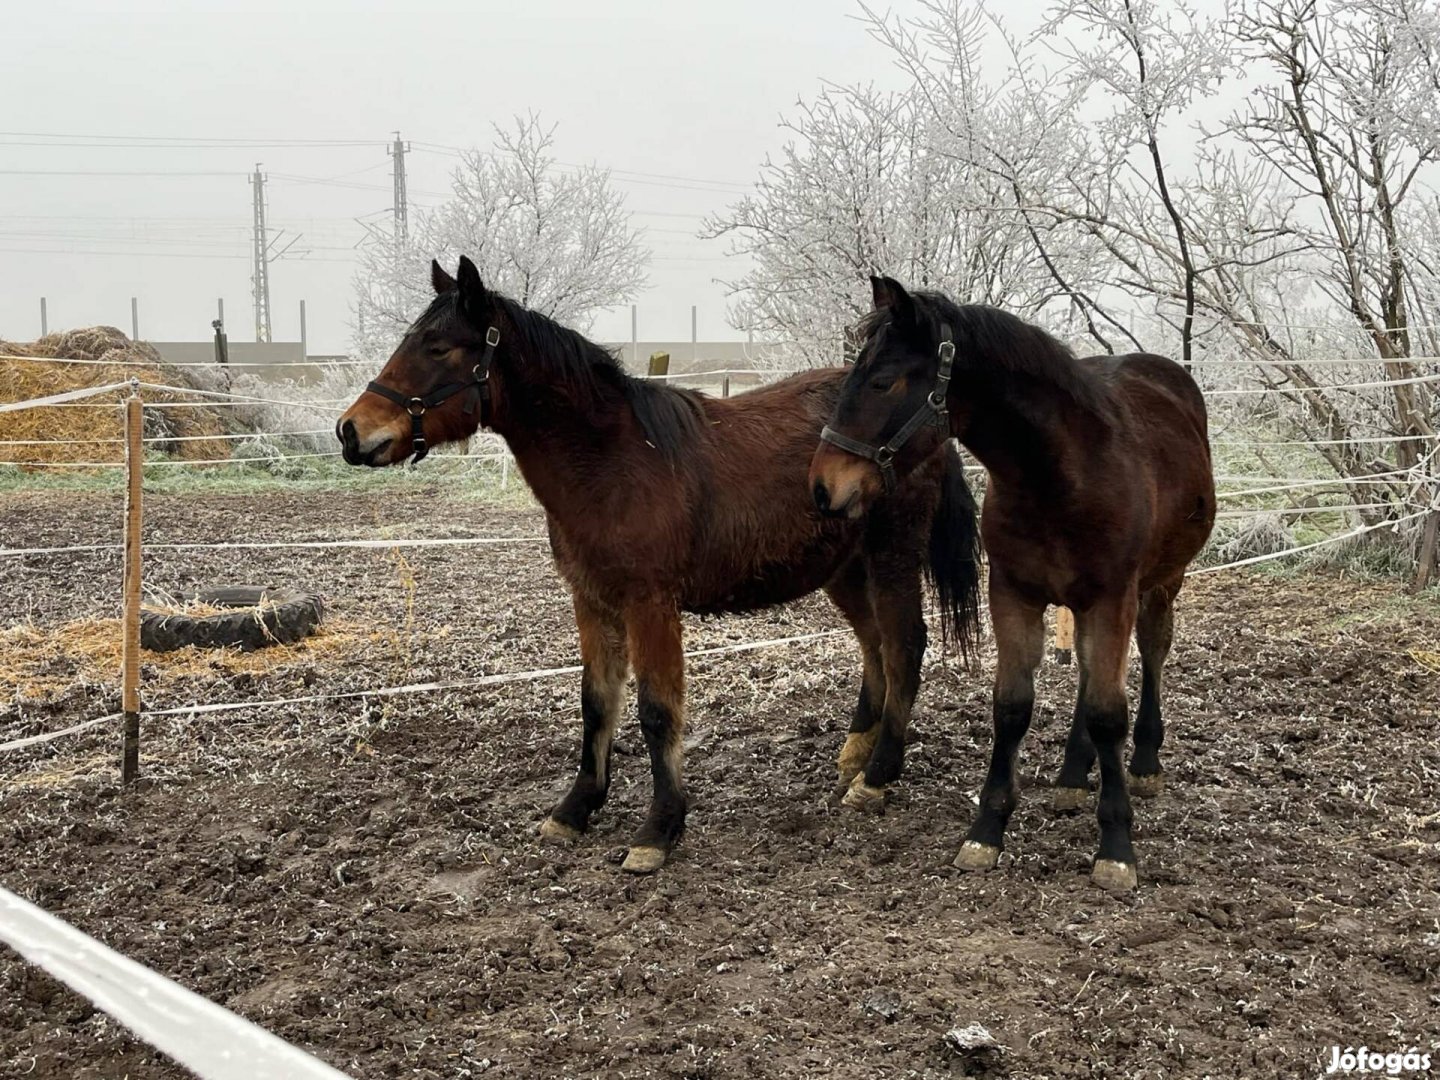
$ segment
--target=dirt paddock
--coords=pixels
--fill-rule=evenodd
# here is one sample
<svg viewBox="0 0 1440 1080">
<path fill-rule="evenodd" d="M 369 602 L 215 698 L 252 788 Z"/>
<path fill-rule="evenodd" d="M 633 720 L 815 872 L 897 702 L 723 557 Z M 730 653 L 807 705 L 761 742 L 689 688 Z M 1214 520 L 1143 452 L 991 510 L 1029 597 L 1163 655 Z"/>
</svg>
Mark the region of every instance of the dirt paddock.
<svg viewBox="0 0 1440 1080">
<path fill-rule="evenodd" d="M 1094 814 L 1052 815 L 1045 790 L 1059 765 L 1075 672 L 1048 663 L 1022 769 L 1027 788 L 998 871 L 976 878 L 951 868 L 982 777 L 989 737 L 985 672 L 967 673 L 932 650 L 904 775 L 883 815 L 857 816 L 833 801 L 834 765 L 859 671 L 849 638 L 699 659 L 690 664 L 689 832 L 671 864 L 653 878 L 624 877 L 617 865 L 649 795 L 648 764 L 633 720 L 621 731 L 612 799 L 578 847 L 542 847 L 535 828 L 567 784 L 579 751 L 577 678 L 147 721 L 140 786 L 118 789 L 114 732 L 95 732 L 0 757 L 0 882 L 118 949 L 361 1078 L 508 1076 L 839 1077 L 984 1075 L 1018 1077 L 1305 1077 L 1322 1075 L 1332 1046 L 1431 1050 L 1440 1040 L 1440 737 L 1440 612 L 1394 585 L 1316 574 L 1229 573 L 1195 579 L 1182 597 L 1177 645 L 1168 674 L 1167 792 L 1136 807 L 1141 889 L 1117 900 L 1088 884 Z M 146 579 L 169 590 L 209 584 L 298 584 L 322 593 L 335 630 L 275 658 L 147 658 L 148 707 L 299 696 L 568 665 L 577 651 L 566 596 L 540 543 L 402 551 L 152 551 Z M 27 645 L 3 651 L 0 741 L 65 726 L 118 707 L 108 658 L 86 654 L 76 623 L 114 616 L 119 553 L 0 559 L 0 632 Z M 390 534 L 541 536 L 540 514 L 445 498 L 440 489 L 404 494 L 151 497 L 147 541 L 308 539 Z M 86 1080 L 187 1075 L 8 951 L 0 956 L 0 1076 Z M 0 496 L 0 543 L 63 544 L 111 540 L 121 505 L 107 496 Z M 691 649 L 840 626 L 821 598 L 750 618 L 688 623 Z M 945 1045 L 946 1031 L 982 1023 L 1002 1049 L 963 1056 Z"/>
</svg>

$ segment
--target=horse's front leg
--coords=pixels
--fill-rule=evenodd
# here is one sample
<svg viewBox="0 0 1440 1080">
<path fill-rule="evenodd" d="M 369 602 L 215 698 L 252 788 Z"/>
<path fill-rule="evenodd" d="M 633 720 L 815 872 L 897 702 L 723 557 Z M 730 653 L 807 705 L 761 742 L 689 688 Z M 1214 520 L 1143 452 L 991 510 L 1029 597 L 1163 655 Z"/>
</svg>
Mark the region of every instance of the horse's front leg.
<svg viewBox="0 0 1440 1080">
<path fill-rule="evenodd" d="M 626 630 L 637 682 L 638 716 L 650 757 L 654 787 L 650 809 L 621 867 L 631 873 L 651 873 L 663 865 L 684 831 L 687 803 L 682 780 L 684 709 L 684 663 L 681 620 L 674 600 L 662 599 L 630 606 L 625 613 Z"/>
<path fill-rule="evenodd" d="M 878 738 L 885 699 L 885 675 L 881 649 L 881 635 L 869 594 L 867 570 L 863 561 L 857 556 L 845 565 L 825 587 L 825 591 L 850 624 L 860 645 L 863 665 L 861 687 L 850 727 L 837 761 L 840 787 L 844 789 L 865 769 L 872 756 Z"/>
<path fill-rule="evenodd" d="M 993 695 L 994 738 L 989 768 L 980 794 L 979 807 L 954 865 L 966 870 L 989 870 L 996 865 L 1003 843 L 1005 829 L 1018 801 L 1018 786 L 1015 774 L 1020 746 L 1029 728 L 1034 709 L 1034 673 L 1044 655 L 1044 610 L 1008 587 L 1002 573 L 992 563 L 990 583 L 990 610 L 997 650 L 997 664 Z"/>
<path fill-rule="evenodd" d="M 869 588 L 881 638 L 881 654 L 886 685 L 878 736 L 864 771 L 852 780 L 842 801 L 851 808 L 862 809 L 882 803 L 888 786 L 900 777 L 903 765 L 905 740 L 920 681 L 920 674 L 927 642 L 918 566 L 873 566 Z"/>
<path fill-rule="evenodd" d="M 579 769 L 570 790 L 541 825 L 541 837 L 553 841 L 571 841 L 587 830 L 590 816 L 605 803 L 610 783 L 610 749 L 622 705 L 628 669 L 627 648 L 624 627 L 619 615 L 575 594 L 574 605 L 583 669 L 581 682 L 582 744 Z"/>
</svg>

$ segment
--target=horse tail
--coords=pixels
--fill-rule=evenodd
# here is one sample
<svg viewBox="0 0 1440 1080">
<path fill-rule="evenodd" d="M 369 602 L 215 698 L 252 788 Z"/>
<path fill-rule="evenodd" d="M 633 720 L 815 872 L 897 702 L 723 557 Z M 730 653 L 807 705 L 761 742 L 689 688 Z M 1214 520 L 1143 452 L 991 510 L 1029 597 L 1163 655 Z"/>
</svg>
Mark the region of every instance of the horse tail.
<svg viewBox="0 0 1440 1080">
<path fill-rule="evenodd" d="M 931 527 L 927 576 L 939 600 L 943 641 L 956 644 L 963 660 L 969 664 L 978 653 L 980 630 L 980 569 L 982 548 L 977 504 L 965 477 L 962 458 L 954 441 L 949 439 L 942 452 L 945 457 L 940 499 Z"/>
</svg>

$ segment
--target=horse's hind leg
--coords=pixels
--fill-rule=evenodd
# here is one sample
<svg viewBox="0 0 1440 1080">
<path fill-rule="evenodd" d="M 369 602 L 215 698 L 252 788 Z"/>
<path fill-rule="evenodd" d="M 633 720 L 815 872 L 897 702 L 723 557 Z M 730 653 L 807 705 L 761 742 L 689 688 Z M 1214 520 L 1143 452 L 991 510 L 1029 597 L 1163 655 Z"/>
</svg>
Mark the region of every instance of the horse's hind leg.
<svg viewBox="0 0 1440 1080">
<path fill-rule="evenodd" d="M 628 665 L 624 627 L 617 614 L 602 610 L 576 595 L 574 604 L 583 668 L 581 683 L 581 706 L 583 729 L 580 768 L 569 792 L 541 825 L 541 837 L 556 841 L 572 840 L 587 829 L 591 815 L 605 803 L 610 781 L 610 749 L 623 701 Z"/>
<path fill-rule="evenodd" d="M 1134 733 L 1134 750 L 1129 768 L 1130 793 L 1141 798 L 1153 797 L 1163 791 L 1164 777 L 1158 755 L 1165 735 L 1161 707 L 1163 669 L 1173 641 L 1174 599 L 1179 589 L 1179 581 L 1150 589 L 1140 600 L 1136 626 L 1136 639 L 1142 662 L 1142 686 Z"/>
<path fill-rule="evenodd" d="M 684 707 L 684 660 L 679 609 L 671 602 L 660 600 L 634 606 L 624 613 L 630 652 L 636 676 L 639 720 L 650 757 L 654 787 L 647 817 L 632 841 L 621 869 L 634 873 L 650 873 L 662 866 L 683 834 L 687 805 L 682 779 Z"/>
<path fill-rule="evenodd" d="M 1124 595 L 1107 597 L 1076 617 L 1082 629 L 1080 660 L 1085 679 L 1079 706 L 1099 763 L 1100 787 L 1097 810 L 1100 838 L 1091 880 L 1112 892 L 1133 889 L 1138 878 L 1131 834 L 1132 816 L 1128 787 L 1121 763 L 1121 749 L 1129 726 L 1125 679 L 1130 636 L 1136 622 L 1137 600 L 1133 588 Z"/>
<path fill-rule="evenodd" d="M 1057 812 L 1067 812 L 1081 809 L 1087 803 L 1089 792 L 1089 774 L 1096 758 L 1094 747 L 1086 730 L 1081 704 L 1086 695 L 1085 670 L 1081 666 L 1077 699 L 1061 770 L 1052 790 L 1052 807 Z M 1083 652 L 1083 646 L 1077 640 L 1077 652 Z"/>
<path fill-rule="evenodd" d="M 977 813 L 954 865 L 966 870 L 987 870 L 995 867 L 1003 842 L 1004 831 L 1018 800 L 1018 787 L 1014 776 L 1019 748 L 1032 720 L 1034 701 L 1034 673 L 1044 654 L 1044 607 L 1032 605 L 1006 588 L 999 573 L 992 563 L 990 585 L 990 611 L 997 648 L 997 665 L 993 697 L 994 740 L 988 772 L 981 793 Z"/>
<path fill-rule="evenodd" d="M 862 682 L 850 728 L 839 755 L 838 767 L 840 785 L 846 786 L 864 769 L 870 758 L 879 734 L 879 725 L 885 698 L 885 679 L 880 647 L 880 635 L 866 586 L 866 575 L 863 562 L 857 557 L 840 570 L 832 581 L 826 585 L 825 591 L 853 628 L 860 645 L 863 664 Z"/>
</svg>

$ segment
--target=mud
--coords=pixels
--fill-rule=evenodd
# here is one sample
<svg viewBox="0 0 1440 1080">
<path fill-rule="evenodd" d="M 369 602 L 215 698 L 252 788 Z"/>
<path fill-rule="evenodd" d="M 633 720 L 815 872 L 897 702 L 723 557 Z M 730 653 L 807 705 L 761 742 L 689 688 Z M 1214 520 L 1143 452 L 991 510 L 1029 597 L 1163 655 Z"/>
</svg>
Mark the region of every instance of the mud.
<svg viewBox="0 0 1440 1080">
<path fill-rule="evenodd" d="M 693 660 L 687 769 L 692 801 L 689 832 L 670 864 L 654 877 L 623 876 L 617 866 L 649 796 L 648 766 L 635 724 L 622 728 L 610 803 L 574 847 L 541 844 L 536 828 L 568 783 L 580 745 L 576 677 L 146 722 L 141 785 L 119 789 L 115 732 L 96 732 L 0 757 L 0 881 L 104 941 L 359 1077 L 750 1076 L 1288 1077 L 1321 1075 L 1333 1045 L 1432 1049 L 1440 1040 L 1439 613 L 1397 585 L 1315 574 L 1230 573 L 1194 579 L 1183 595 L 1167 688 L 1166 792 L 1136 805 L 1141 887 L 1120 899 L 1090 885 L 1094 803 L 1063 817 L 1048 809 L 1074 690 L 1074 669 L 1046 664 L 1037 723 L 1023 752 L 1024 797 L 996 871 L 974 876 L 952 868 L 989 751 L 986 676 L 931 653 L 903 777 L 880 814 L 841 807 L 834 776 L 859 667 L 848 638 Z M 566 665 L 576 656 L 567 599 L 541 544 L 406 551 L 153 552 L 145 575 L 167 589 L 226 584 L 296 585 L 322 593 L 331 618 L 375 627 L 364 648 L 252 671 L 202 670 L 186 681 L 152 679 L 147 707 L 319 694 Z M 152 497 L 148 541 L 406 535 L 542 535 L 539 513 L 450 501 L 437 489 L 399 496 Z M 8 951 L 0 956 L 0 1075 L 57 1078 L 182 1077 L 185 1073 Z M 0 627 L 114 615 L 117 554 L 13 558 L 0 565 Z M 111 538 L 119 500 L 50 494 L 0 501 L 0 539 L 40 545 Z M 64 726 L 116 707 L 114 686 L 87 677 L 35 697 L 0 701 L 0 741 Z M 777 612 L 687 625 L 691 649 L 839 626 L 822 598 Z M 960 1050 L 963 1029 L 979 1023 L 999 1047 Z"/>
</svg>

